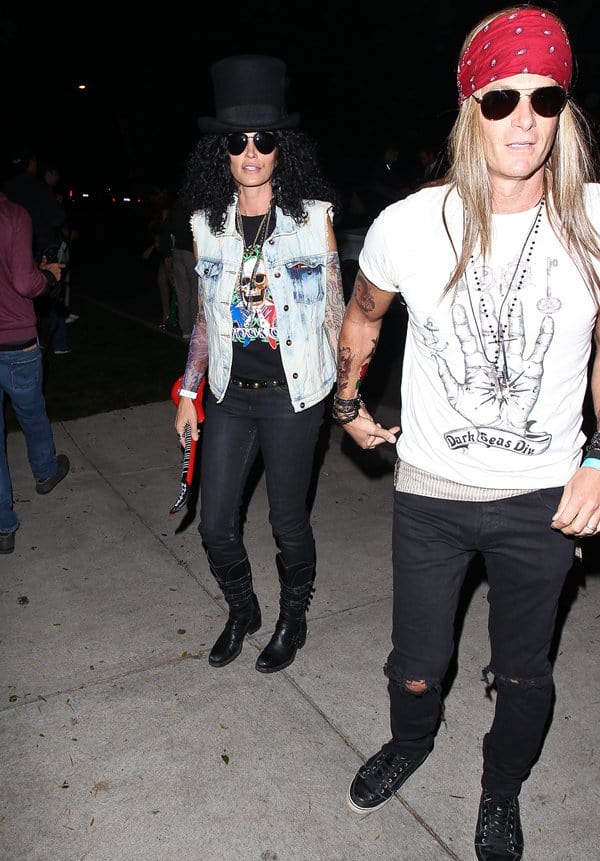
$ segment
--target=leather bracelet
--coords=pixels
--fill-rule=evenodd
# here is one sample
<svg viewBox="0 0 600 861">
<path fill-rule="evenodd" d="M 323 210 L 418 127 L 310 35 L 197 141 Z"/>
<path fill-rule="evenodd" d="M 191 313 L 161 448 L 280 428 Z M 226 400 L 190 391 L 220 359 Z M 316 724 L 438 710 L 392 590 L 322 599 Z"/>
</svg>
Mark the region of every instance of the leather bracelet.
<svg viewBox="0 0 600 861">
<path fill-rule="evenodd" d="M 332 416 L 338 425 L 344 425 L 354 420 L 358 417 L 360 408 L 365 406 L 360 396 L 353 399 L 341 399 L 334 395 L 334 404 L 332 412 Z"/>
<path fill-rule="evenodd" d="M 193 392 L 193 391 L 182 388 L 180 388 L 177 395 L 187 397 L 193 400 L 197 399 L 197 392 Z"/>
<path fill-rule="evenodd" d="M 358 409 L 355 414 L 347 416 L 348 417 L 341 418 L 333 414 L 333 419 L 338 425 L 342 426 L 355 420 L 358 416 Z"/>
<path fill-rule="evenodd" d="M 359 396 L 349 399 L 344 399 L 340 397 L 336 394 L 334 394 L 334 404 L 338 404 L 342 406 L 353 406 L 360 400 Z"/>
</svg>

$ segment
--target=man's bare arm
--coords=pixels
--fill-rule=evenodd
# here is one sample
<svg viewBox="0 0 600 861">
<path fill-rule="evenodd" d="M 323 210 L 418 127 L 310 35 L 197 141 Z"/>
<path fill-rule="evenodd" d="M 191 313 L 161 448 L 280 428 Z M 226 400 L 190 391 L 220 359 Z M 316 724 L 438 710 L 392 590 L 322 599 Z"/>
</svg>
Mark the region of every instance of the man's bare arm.
<svg viewBox="0 0 600 861">
<path fill-rule="evenodd" d="M 358 396 L 361 386 L 378 343 L 382 319 L 390 306 L 395 294 L 380 290 L 359 270 L 356 277 L 352 295 L 348 303 L 344 316 L 338 344 L 338 376 L 337 393 L 342 398 L 354 398 Z"/>
</svg>

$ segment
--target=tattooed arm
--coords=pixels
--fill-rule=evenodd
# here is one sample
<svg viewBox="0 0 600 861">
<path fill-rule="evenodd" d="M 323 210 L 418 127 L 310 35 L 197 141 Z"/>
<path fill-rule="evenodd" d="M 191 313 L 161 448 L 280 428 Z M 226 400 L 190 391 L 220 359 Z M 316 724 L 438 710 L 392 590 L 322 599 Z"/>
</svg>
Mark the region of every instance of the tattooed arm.
<svg viewBox="0 0 600 861">
<path fill-rule="evenodd" d="M 352 295 L 345 312 L 338 347 L 338 374 L 337 397 L 344 399 L 353 399 L 359 396 L 361 386 L 377 346 L 383 317 L 390 306 L 395 294 L 380 290 L 359 270 L 356 278 Z M 362 448 L 372 448 L 384 442 L 394 443 L 399 427 L 385 429 L 371 417 L 366 408 L 361 406 L 358 417 L 342 426 Z"/>
<path fill-rule="evenodd" d="M 345 308 L 341 270 L 335 235 L 331 221 L 328 220 L 328 250 L 326 266 L 326 303 L 324 321 L 324 325 L 328 342 L 334 359 L 337 355 L 339 337 Z"/>
<path fill-rule="evenodd" d="M 206 372 L 208 364 L 208 344 L 206 322 L 203 300 L 203 296 L 199 294 L 199 308 L 189 345 L 187 362 L 183 378 L 182 388 L 192 392 L 196 392 Z M 179 435 L 183 432 L 188 423 L 192 430 L 192 439 L 198 441 L 199 433 L 196 417 L 196 410 L 193 400 L 183 395 L 179 401 L 175 422 L 175 426 Z M 196 261 L 198 258 L 196 244 L 194 241 L 194 254 Z"/>
</svg>

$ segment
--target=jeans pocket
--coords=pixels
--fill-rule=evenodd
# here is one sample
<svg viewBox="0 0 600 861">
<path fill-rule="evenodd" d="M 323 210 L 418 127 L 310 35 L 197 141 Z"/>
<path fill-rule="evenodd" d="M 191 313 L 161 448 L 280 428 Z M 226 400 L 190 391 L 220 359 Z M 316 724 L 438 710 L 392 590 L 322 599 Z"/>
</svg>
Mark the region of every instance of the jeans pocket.
<svg viewBox="0 0 600 861">
<path fill-rule="evenodd" d="M 10 369 L 11 382 L 15 391 L 24 391 L 28 389 L 36 388 L 41 385 L 42 367 L 40 351 L 37 347 L 36 349 L 29 351 L 22 357 L 11 362 Z"/>
<path fill-rule="evenodd" d="M 564 489 L 561 485 L 560 487 L 545 488 L 535 491 L 533 494 L 539 503 L 548 511 L 552 514 L 554 514 L 556 510 Z"/>
</svg>

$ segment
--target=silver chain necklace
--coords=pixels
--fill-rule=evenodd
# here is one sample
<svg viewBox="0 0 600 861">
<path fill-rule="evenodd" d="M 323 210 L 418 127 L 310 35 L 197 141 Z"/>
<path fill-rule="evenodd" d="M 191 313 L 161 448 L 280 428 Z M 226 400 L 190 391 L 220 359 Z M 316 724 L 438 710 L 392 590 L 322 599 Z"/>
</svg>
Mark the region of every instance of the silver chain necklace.
<svg viewBox="0 0 600 861">
<path fill-rule="evenodd" d="M 239 202 L 236 206 L 236 227 L 242 239 L 243 245 L 243 250 L 242 259 L 238 273 L 237 280 L 237 288 L 241 289 L 242 281 L 244 273 L 244 264 L 249 260 L 254 259 L 254 264 L 250 278 L 250 284 L 254 283 L 262 253 L 263 245 L 268 233 L 273 207 L 273 201 L 271 201 L 268 209 L 262 219 L 252 242 L 248 244 L 246 242 L 242 217 L 239 208 Z"/>
<path fill-rule="evenodd" d="M 270 204 L 259 225 L 253 240 L 250 244 L 246 242 L 244 227 L 241 212 L 240 214 L 239 203 L 236 207 L 236 227 L 242 239 L 244 245 L 243 258 L 243 262 L 260 256 L 265 239 L 267 235 L 272 208 L 272 204 Z"/>
</svg>

